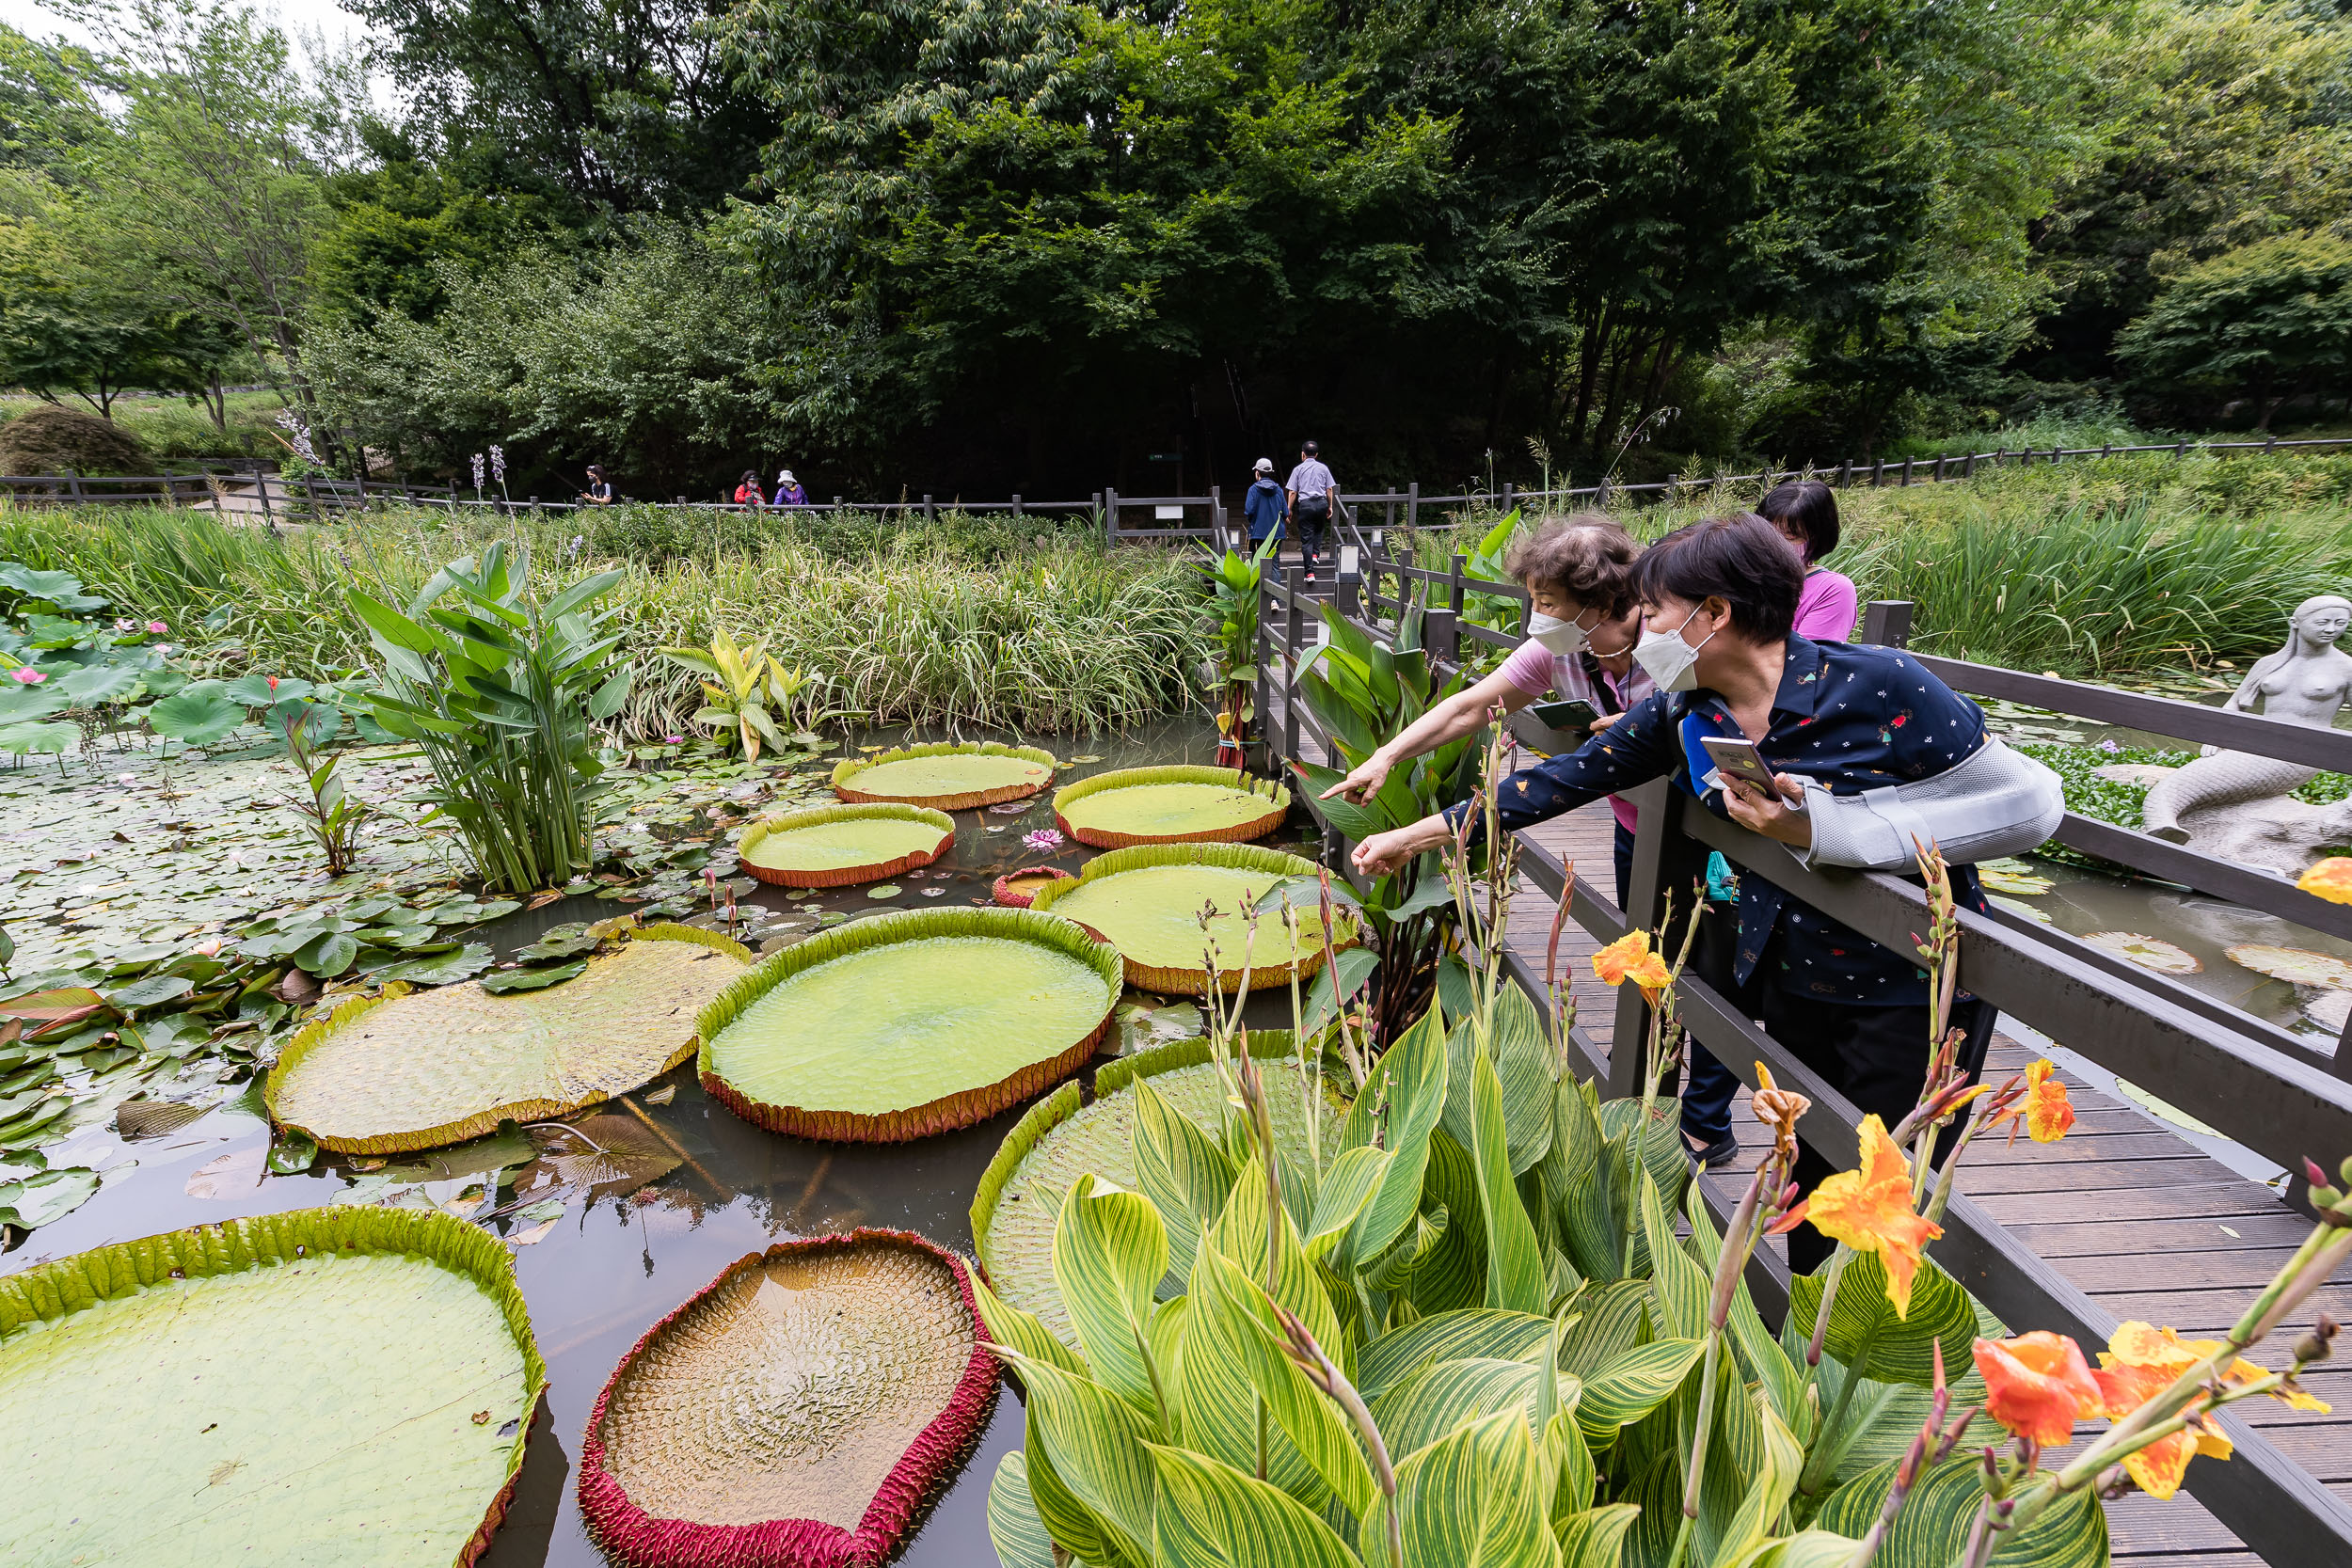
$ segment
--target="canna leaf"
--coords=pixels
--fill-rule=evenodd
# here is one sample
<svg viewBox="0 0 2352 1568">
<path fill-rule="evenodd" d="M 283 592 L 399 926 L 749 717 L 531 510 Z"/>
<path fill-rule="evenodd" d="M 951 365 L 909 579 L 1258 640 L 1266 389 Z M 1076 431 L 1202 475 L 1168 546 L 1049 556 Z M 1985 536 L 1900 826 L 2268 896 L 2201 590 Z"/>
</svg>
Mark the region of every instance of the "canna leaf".
<svg viewBox="0 0 2352 1568">
<path fill-rule="evenodd" d="M 1404 1568 L 1557 1568 L 1562 1559 L 1547 1518 L 1548 1489 L 1543 1483 L 1536 1449 L 1524 1417 L 1512 1409 L 1464 1426 L 1406 1457 L 1397 1467 L 1398 1493 L 1394 1506 L 1401 1528 Z M 1369 1543 L 1385 1539 L 1385 1501 L 1365 1521 L 1359 1539 Z"/>
<path fill-rule="evenodd" d="M 1080 1176 L 1066 1196 L 1057 1221 L 1053 1256 L 1054 1276 L 1088 1362 L 1097 1379 L 1149 1417 L 1159 1416 L 1159 1402 L 1145 1344 L 1152 1314 L 1152 1293 L 1168 1266 L 1168 1241 L 1159 1212 L 1145 1196 L 1102 1182 L 1091 1173 Z"/>
<path fill-rule="evenodd" d="M 991 1481 L 986 1513 L 989 1533 L 1002 1568 L 1057 1568 L 1053 1540 L 1042 1522 L 1030 1494 L 1026 1459 L 1023 1450 L 1017 1449 L 1005 1452 Z"/>
<path fill-rule="evenodd" d="M 1478 1049 L 1472 1059 L 1474 1157 L 1486 1232 L 1486 1306 L 1541 1315 L 1549 1306 L 1548 1276 L 1526 1210 L 1514 1182 L 1506 1137 L 1500 1083 L 1486 1051 Z"/>
<path fill-rule="evenodd" d="M 1279 1489 L 1214 1460 L 1178 1448 L 1150 1445 L 1157 1483 L 1152 1561 L 1164 1568 L 1359 1568 L 1358 1560 L 1325 1522 Z"/>
<path fill-rule="evenodd" d="M 1665 1402 L 1698 1368 L 1704 1353 L 1703 1340 L 1669 1338 L 1637 1346 L 1613 1358 L 1585 1377 L 1575 1417 L 1587 1441 L 1597 1450 L 1613 1445 L 1619 1429 L 1640 1419 Z"/>
<path fill-rule="evenodd" d="M 1136 1184 L 1162 1216 L 1168 1240 L 1168 1268 L 1180 1282 L 1190 1280 L 1202 1231 L 1221 1212 L 1237 1175 L 1233 1161 L 1190 1119 L 1176 1110 L 1145 1077 L 1136 1079 L 1132 1091 L 1136 1101 L 1133 1139 Z"/>
<path fill-rule="evenodd" d="M 1053 1365 L 1001 1347 L 999 1353 L 1019 1372 L 1027 1404 L 1032 1456 L 1041 1449 L 1068 1494 L 1093 1517 L 1104 1540 L 1136 1561 L 1149 1561 L 1154 1486 L 1150 1447 L 1158 1429 L 1109 1388 Z M 1032 1468 L 1032 1496 L 1037 1497 L 1037 1475 Z"/>
</svg>

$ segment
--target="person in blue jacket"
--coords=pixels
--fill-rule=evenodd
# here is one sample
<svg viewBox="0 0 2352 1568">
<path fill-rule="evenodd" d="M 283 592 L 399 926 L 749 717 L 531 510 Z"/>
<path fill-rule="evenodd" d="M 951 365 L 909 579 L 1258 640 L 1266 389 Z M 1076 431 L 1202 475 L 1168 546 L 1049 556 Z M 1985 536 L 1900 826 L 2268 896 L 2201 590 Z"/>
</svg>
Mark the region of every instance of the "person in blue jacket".
<svg viewBox="0 0 2352 1568">
<path fill-rule="evenodd" d="M 1244 505 L 1248 535 L 1253 551 L 1269 538 L 1281 538 L 1288 510 L 1286 494 L 1274 478 L 1274 466 L 1270 459 L 1261 457 L 1255 465 L 1254 482 L 1246 495 Z"/>
</svg>

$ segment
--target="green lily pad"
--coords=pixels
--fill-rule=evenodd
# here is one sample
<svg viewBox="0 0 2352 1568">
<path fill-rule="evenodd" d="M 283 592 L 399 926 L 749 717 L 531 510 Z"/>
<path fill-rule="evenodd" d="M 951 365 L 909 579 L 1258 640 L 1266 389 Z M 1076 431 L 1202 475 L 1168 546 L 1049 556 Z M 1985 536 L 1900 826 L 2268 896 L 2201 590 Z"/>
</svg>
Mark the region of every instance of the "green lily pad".
<svg viewBox="0 0 2352 1568">
<path fill-rule="evenodd" d="M 1120 950 L 1130 984 L 1162 992 L 1197 993 L 1201 990 L 1207 948 L 1214 942 L 1221 991 L 1240 988 L 1246 954 L 1251 990 L 1286 984 L 1294 971 L 1304 980 L 1324 961 L 1318 914 L 1311 908 L 1299 911 L 1299 944 L 1295 948 L 1279 914 L 1259 915 L 1253 938 L 1247 929 L 1246 911 L 1287 878 L 1313 879 L 1314 863 L 1278 851 L 1239 845 L 1182 844 L 1135 847 L 1107 852 L 1088 863 L 1078 879 L 1052 882 L 1034 893 L 1032 908 L 1072 919 L 1102 934 Z M 1199 918 L 1204 905 L 1216 910 L 1204 933 Z M 1345 946 L 1353 938 L 1343 931 L 1338 943 Z"/>
<path fill-rule="evenodd" d="M 1172 766 L 1117 769 L 1062 788 L 1053 799 L 1057 820 L 1063 832 L 1084 844 L 1102 848 L 1181 842 L 1246 842 L 1263 837 L 1279 827 L 1292 802 L 1287 789 L 1272 782 L 1255 784 L 1235 768 Z"/>
<path fill-rule="evenodd" d="M 1035 796 L 1051 784 L 1057 764 L 1052 754 L 1040 749 L 988 743 L 933 743 L 881 752 L 868 758 L 844 760 L 834 768 L 831 782 L 837 797 L 847 802 L 899 802 L 946 811 L 971 809 Z"/>
<path fill-rule="evenodd" d="M 2188 951 L 2169 942 L 2137 933 L 2115 931 L 2087 933 L 2080 941 L 2157 972 L 2171 974 L 2189 974 L 2202 973 L 2203 963 Z"/>
<path fill-rule="evenodd" d="M 254 1561 L 319 1562 L 347 1558 L 359 1541 L 370 1561 L 439 1567 L 465 1560 L 500 1523 L 546 1376 L 504 1247 L 485 1232 L 433 1210 L 355 1208 L 294 1211 L 78 1253 L 0 1281 L 0 1429 L 10 1433 L 10 1505 L 0 1513 L 0 1560 L 21 1563 L 138 1562 L 163 1556 L 192 1568 Z"/>
<path fill-rule="evenodd" d="M 1007 1302 L 1034 1313 L 1075 1349 L 1076 1343 L 1054 1281 L 1051 1253 L 1058 1197 L 1079 1175 L 1089 1172 L 1119 1187 L 1136 1190 L 1135 1083 L 1146 1080 L 1175 1110 L 1215 1138 L 1228 1106 L 1226 1081 L 1211 1060 L 1209 1040 L 1198 1037 L 1168 1044 L 1105 1065 L 1096 1076 L 1096 1099 L 1081 1107 L 1079 1086 L 1072 1083 L 1031 1108 L 1008 1135 L 979 1181 L 970 1213 L 976 1251 L 991 1288 Z M 1288 1032 L 1252 1031 L 1249 1051 L 1265 1074 L 1276 1145 L 1285 1163 L 1303 1163 L 1308 1155 L 1305 1108 L 1310 1091 Z M 1336 1148 L 1344 1105 L 1327 1101 L 1319 1135 L 1327 1158 Z"/>
<path fill-rule="evenodd" d="M 568 963 L 541 968 L 526 968 L 501 972 L 484 977 L 480 986 L 486 994 L 499 995 L 547 990 L 576 978 L 586 971 L 589 960 L 582 959 Z"/>
<path fill-rule="evenodd" d="M 743 871 L 760 880 L 792 888 L 834 887 L 878 880 L 932 863 L 953 844 L 956 825 L 944 812 L 898 803 L 825 806 L 788 814 L 753 825 L 739 843 L 738 851 Z"/>
<path fill-rule="evenodd" d="M 2325 952 L 2268 944 L 2245 943 L 2225 948 L 2225 955 L 2233 962 L 2269 977 L 2299 985 L 2331 989 L 2352 989 L 2352 962 Z"/>
<path fill-rule="evenodd" d="M 496 996 L 475 982 L 382 1002 L 355 1001 L 298 1032 L 268 1076 L 267 1100 L 274 1121 L 310 1133 L 323 1148 L 344 1152 L 387 1153 L 431 1148 L 493 1132 L 500 1120 L 563 1117 L 636 1087 L 683 1060 L 694 1050 L 695 1011 L 741 974 L 749 953 L 712 932 L 655 926 L 556 990 Z"/>
<path fill-rule="evenodd" d="M 767 958 L 706 1008 L 698 1023 L 705 1043 L 698 1065 L 703 1085 L 738 1114 L 774 1132 L 859 1141 L 898 1141 L 961 1127 L 996 1114 L 1085 1065 L 1122 990 L 1119 956 L 1069 923 L 1027 911 L 989 908 L 881 912 L 800 942 Z"/>
</svg>

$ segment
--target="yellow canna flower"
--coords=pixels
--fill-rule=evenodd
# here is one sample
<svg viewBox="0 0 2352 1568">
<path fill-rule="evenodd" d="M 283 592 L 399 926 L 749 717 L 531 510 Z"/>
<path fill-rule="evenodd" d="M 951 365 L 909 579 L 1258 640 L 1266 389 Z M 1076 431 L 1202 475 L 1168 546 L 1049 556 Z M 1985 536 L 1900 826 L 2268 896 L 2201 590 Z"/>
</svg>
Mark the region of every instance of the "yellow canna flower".
<svg viewBox="0 0 2352 1568">
<path fill-rule="evenodd" d="M 1887 1295 L 1900 1319 L 1906 1319 L 1912 1286 L 1924 1243 L 1943 1236 L 1943 1228 L 1913 1212 L 1909 1162 L 1886 1132 L 1879 1116 L 1867 1116 L 1860 1133 L 1862 1167 L 1828 1177 L 1799 1209 L 1820 1232 L 1859 1251 L 1878 1252 L 1886 1274 Z"/>
<path fill-rule="evenodd" d="M 2296 885 L 2299 889 L 2327 900 L 2342 904 L 2352 904 L 2352 857 L 2331 856 L 2322 860 L 2307 869 L 2298 879 Z"/>
<path fill-rule="evenodd" d="M 1652 998 L 1672 981 L 1672 974 L 1661 956 L 1650 949 L 1648 932 L 1637 928 L 1595 953 L 1592 961 L 1597 976 L 1613 987 L 1630 979 Z"/>
<path fill-rule="evenodd" d="M 2047 1059 L 2039 1059 L 2027 1068 L 2026 1091 L 2020 1102 L 1998 1118 L 2021 1125 L 2034 1141 L 2047 1143 L 2058 1141 L 2074 1126 L 2075 1116 L 2065 1083 L 2056 1077 L 2056 1065 Z M 2010 1136 L 2013 1142 L 2016 1127 L 2012 1126 Z"/>
</svg>

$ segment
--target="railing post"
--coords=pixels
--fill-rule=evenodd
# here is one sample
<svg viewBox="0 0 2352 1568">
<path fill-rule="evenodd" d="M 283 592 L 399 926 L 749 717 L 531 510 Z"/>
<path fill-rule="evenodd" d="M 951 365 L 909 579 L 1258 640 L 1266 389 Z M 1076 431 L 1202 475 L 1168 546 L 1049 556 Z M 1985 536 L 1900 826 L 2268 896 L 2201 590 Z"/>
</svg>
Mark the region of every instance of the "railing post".
<svg viewBox="0 0 2352 1568">
<path fill-rule="evenodd" d="M 1885 467 L 1883 460 L 1875 461 L 1870 476 L 1870 485 L 1874 488 L 1883 486 Z"/>
<path fill-rule="evenodd" d="M 1847 458 L 1841 466 L 1836 483 L 1839 488 L 1851 487 L 1852 479 L 1853 466 L 1851 458 Z"/>
<path fill-rule="evenodd" d="M 1226 516 L 1221 498 L 1221 485 L 1212 484 L 1209 488 L 1211 537 L 1213 548 L 1221 552 L 1226 546 Z"/>
<path fill-rule="evenodd" d="M 1388 487 L 1384 515 L 1384 529 L 1393 529 L 1396 519 L 1397 491 L 1392 484 Z"/>
<path fill-rule="evenodd" d="M 1354 545 L 1342 545 L 1338 551 L 1338 569 L 1335 579 L 1334 605 L 1338 614 L 1352 619 L 1363 619 L 1363 608 L 1361 595 L 1363 564 L 1359 547 Z"/>
<path fill-rule="evenodd" d="M 1418 481 L 1408 483 L 1406 504 L 1406 525 L 1408 529 L 1417 528 L 1420 500 L 1420 486 Z"/>
<path fill-rule="evenodd" d="M 1274 609 L 1273 574 L 1268 572 L 1262 576 L 1255 591 L 1259 601 L 1253 655 L 1257 674 L 1254 703 L 1262 736 L 1267 733 L 1265 726 L 1270 720 L 1269 697 L 1274 688 L 1270 619 Z M 1279 773 L 1279 765 L 1276 759 L 1268 758 L 1267 773 Z M 1284 689 L 1285 707 L 1291 700 L 1287 686 Z"/>
<path fill-rule="evenodd" d="M 1301 632 L 1300 604 L 1305 595 L 1305 570 L 1303 565 L 1289 568 L 1287 576 L 1288 597 L 1285 631 L 1284 690 L 1284 734 L 1283 759 L 1292 761 L 1299 757 L 1297 677 Z"/>
<path fill-rule="evenodd" d="M 1947 464 L 1949 460 L 1947 455 L 1939 455 L 1936 461 L 1931 482 L 1937 483 L 1943 483 L 1946 479 Z"/>
<path fill-rule="evenodd" d="M 1023 498 L 1021 493 L 1015 492 L 1010 499 L 1012 515 L 1017 518 L 1023 516 Z"/>
<path fill-rule="evenodd" d="M 1907 456 L 1903 461 L 1899 481 L 1899 486 L 1907 487 L 1911 484 L 1915 459 Z"/>
<path fill-rule="evenodd" d="M 1450 609 L 1427 609 L 1423 615 L 1423 644 L 1431 657 L 1453 664 L 1459 664 L 1460 641 L 1458 616 L 1455 611 Z"/>
<path fill-rule="evenodd" d="M 73 468 L 68 467 L 63 468 L 62 473 L 68 483 L 69 498 L 77 502 L 84 499 L 79 476 Z"/>
<path fill-rule="evenodd" d="M 1115 546 L 1118 537 L 1118 494 L 1114 488 L 1106 487 L 1102 493 L 1103 510 L 1106 545 Z"/>
<path fill-rule="evenodd" d="M 1861 642 L 1895 648 L 1908 647 L 1915 605 L 1913 601 L 1897 600 L 1873 600 L 1865 607 Z"/>
<path fill-rule="evenodd" d="M 1663 916 L 1665 851 L 1667 834 L 1682 831 L 1675 817 L 1676 796 L 1660 781 L 1642 786 L 1636 796 L 1638 816 L 1625 914 L 1631 927 L 1659 932 L 1661 948 L 1671 945 L 1671 939 L 1659 931 Z M 1608 1068 L 1609 1099 L 1629 1099 L 1641 1095 L 1645 1069 L 1649 1009 L 1640 986 L 1620 986 L 1616 999 Z"/>
<path fill-rule="evenodd" d="M 1972 451 L 1964 456 L 1962 478 L 1965 479 L 1973 477 L 1977 460 L 1977 454 Z"/>
<path fill-rule="evenodd" d="M 936 519 L 932 493 L 924 493 L 922 500 L 923 513 L 927 525 L 931 523 Z"/>
<path fill-rule="evenodd" d="M 254 467 L 254 475 L 256 486 L 266 526 L 274 532 L 276 526 L 268 491 L 268 477 L 257 461 Z"/>
<path fill-rule="evenodd" d="M 2183 440 L 2176 443 L 2173 454 L 2177 460 L 2185 458 L 2188 442 Z"/>
<path fill-rule="evenodd" d="M 1500 499 L 1500 510 L 1507 515 L 1514 509 L 1515 485 L 1506 481 L 1502 487 Z"/>
</svg>

